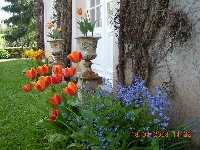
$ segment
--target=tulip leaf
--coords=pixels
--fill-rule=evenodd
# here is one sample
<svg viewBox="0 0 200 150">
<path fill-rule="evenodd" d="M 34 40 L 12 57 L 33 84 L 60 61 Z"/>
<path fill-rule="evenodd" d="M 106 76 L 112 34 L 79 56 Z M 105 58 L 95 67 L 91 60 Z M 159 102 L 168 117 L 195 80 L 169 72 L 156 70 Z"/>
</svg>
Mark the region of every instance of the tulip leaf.
<svg viewBox="0 0 200 150">
<path fill-rule="evenodd" d="M 82 145 L 78 143 L 71 143 L 71 144 L 67 146 L 67 149 L 75 147 L 76 148 L 82 148 Z"/>
<path fill-rule="evenodd" d="M 85 25 L 84 26 L 84 22 L 77 22 L 79 25 L 78 29 L 79 28 L 81 32 L 81 33 L 85 35 L 87 33 L 87 29 Z"/>
<path fill-rule="evenodd" d="M 88 24 L 88 29 L 91 33 L 92 32 L 94 31 L 94 27 L 97 21 L 96 20 L 93 24 L 89 23 Z"/>
</svg>

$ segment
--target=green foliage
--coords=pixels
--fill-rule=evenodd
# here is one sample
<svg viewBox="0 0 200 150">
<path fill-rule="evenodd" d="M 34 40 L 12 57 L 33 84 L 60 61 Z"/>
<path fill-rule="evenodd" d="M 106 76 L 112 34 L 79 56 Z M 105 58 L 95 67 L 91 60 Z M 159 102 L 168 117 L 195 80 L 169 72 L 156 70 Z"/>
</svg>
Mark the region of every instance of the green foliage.
<svg viewBox="0 0 200 150">
<path fill-rule="evenodd" d="M 61 37 L 61 32 L 56 29 L 53 29 L 51 33 L 50 31 L 47 35 L 49 37 L 53 39 L 60 39 Z"/>
<path fill-rule="evenodd" d="M 92 37 L 93 35 L 94 29 L 96 22 L 96 21 L 93 23 L 90 22 L 86 16 L 83 20 L 84 21 L 79 21 L 77 22 L 79 26 L 78 28 L 80 29 L 81 33 L 85 36 L 87 36 L 88 31 L 92 32 Z"/>
<path fill-rule="evenodd" d="M 0 34 L 0 48 L 4 48 L 6 45 L 6 43 L 3 37 L 4 34 Z"/>
<path fill-rule="evenodd" d="M 12 4 L 1 8 L 3 10 L 14 15 L 8 19 L 4 20 L 4 23 L 8 25 L 9 30 L 6 31 L 4 37 L 7 42 L 8 42 L 9 46 L 24 46 L 24 45 L 28 46 L 33 44 L 35 40 L 35 32 L 36 28 L 34 22 L 34 4 L 33 0 L 28 0 L 30 1 L 24 0 L 18 1 L 8 0 L 6 1 L 11 3 Z"/>
<path fill-rule="evenodd" d="M 156 118 L 147 115 L 147 107 L 136 108 L 132 105 L 133 106 L 126 107 L 117 100 L 112 96 L 94 96 L 99 94 L 103 91 L 99 90 L 95 95 L 91 95 L 87 92 L 82 91 L 82 97 L 81 101 L 77 96 L 70 97 L 63 99 L 62 103 L 58 106 L 53 107 L 54 109 L 58 109 L 61 111 L 59 116 L 55 121 L 48 123 L 47 118 L 42 120 L 38 125 L 43 125 L 55 129 L 57 134 L 46 135 L 46 138 L 49 142 L 54 143 L 57 141 L 63 143 L 63 139 L 65 141 L 63 147 L 67 147 L 67 149 L 93 149 L 97 150 L 106 149 L 120 149 L 122 150 L 127 149 L 134 150 L 138 149 L 149 150 L 160 150 L 161 148 L 166 149 L 177 149 L 175 150 L 182 149 L 181 150 L 189 148 L 194 143 L 190 139 L 182 137 L 177 137 L 173 134 L 166 135 L 168 133 L 172 133 L 172 131 L 177 132 L 171 129 L 166 129 L 166 134 L 159 129 L 158 124 L 152 121 Z M 156 137 L 156 132 L 163 133 L 162 135 L 157 135 Z M 136 137 L 134 133 L 140 133 Z M 57 91 L 58 87 L 55 87 L 55 91 Z M 65 97 L 64 93 L 61 97 Z M 146 133 L 151 133 L 149 135 Z M 148 130 L 146 129 L 148 126 Z M 61 143 L 57 143 L 58 145 Z"/>
<path fill-rule="evenodd" d="M 2 26 L 0 24 L 0 34 L 4 34 L 7 28 L 8 27 Z"/>
<path fill-rule="evenodd" d="M 0 50 L 0 59 L 8 59 L 10 56 L 9 52 L 5 50 Z"/>
</svg>

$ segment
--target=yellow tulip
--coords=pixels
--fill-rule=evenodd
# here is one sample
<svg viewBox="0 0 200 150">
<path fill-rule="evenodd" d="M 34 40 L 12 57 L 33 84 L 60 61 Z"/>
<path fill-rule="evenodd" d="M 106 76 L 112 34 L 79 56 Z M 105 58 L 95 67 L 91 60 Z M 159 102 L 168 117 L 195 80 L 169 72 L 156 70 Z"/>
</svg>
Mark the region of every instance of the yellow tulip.
<svg viewBox="0 0 200 150">
<path fill-rule="evenodd" d="M 59 33 L 61 30 L 61 26 L 60 28 L 56 28 L 56 29 Z"/>
<path fill-rule="evenodd" d="M 86 19 L 87 18 L 87 14 L 85 12 L 83 18 Z"/>
</svg>

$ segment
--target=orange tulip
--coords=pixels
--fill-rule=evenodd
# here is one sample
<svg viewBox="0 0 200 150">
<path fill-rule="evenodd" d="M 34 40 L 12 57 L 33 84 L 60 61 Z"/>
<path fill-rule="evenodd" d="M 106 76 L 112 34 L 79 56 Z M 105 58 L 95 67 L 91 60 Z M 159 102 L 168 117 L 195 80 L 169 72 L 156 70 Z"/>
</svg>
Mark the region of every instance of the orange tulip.
<svg viewBox="0 0 200 150">
<path fill-rule="evenodd" d="M 44 51 L 39 55 L 44 58 L 45 56 L 45 52 Z"/>
<path fill-rule="evenodd" d="M 71 77 L 75 74 L 76 70 L 76 68 L 72 67 L 70 68 L 68 68 L 62 69 L 62 75 L 65 77 Z"/>
<path fill-rule="evenodd" d="M 35 68 L 31 68 L 31 69 L 26 71 L 26 76 L 30 79 L 32 79 L 36 77 L 37 76 L 37 72 Z"/>
<path fill-rule="evenodd" d="M 26 57 L 25 53 L 23 56 L 22 54 L 22 58 L 26 58 Z"/>
<path fill-rule="evenodd" d="M 30 83 L 33 85 L 31 86 L 34 86 L 38 83 L 35 82 Z"/>
<path fill-rule="evenodd" d="M 56 75 L 52 76 L 51 80 L 52 84 L 57 84 L 62 82 L 62 75 L 60 74 L 54 74 Z"/>
<path fill-rule="evenodd" d="M 21 88 L 26 92 L 32 91 L 31 90 L 31 86 L 32 85 L 28 84 L 23 87 Z"/>
<path fill-rule="evenodd" d="M 81 8 L 77 8 L 77 13 L 80 15 L 82 15 L 82 9 Z"/>
<path fill-rule="evenodd" d="M 41 76 L 37 79 L 40 80 L 44 81 L 46 86 L 50 85 L 51 83 L 51 76 Z"/>
<path fill-rule="evenodd" d="M 45 75 L 49 73 L 49 68 L 45 63 L 43 66 L 39 66 L 37 67 L 37 71 L 38 71 L 40 75 Z"/>
<path fill-rule="evenodd" d="M 55 74 L 61 74 L 62 72 L 62 66 L 60 65 L 53 65 L 52 69 Z"/>
<path fill-rule="evenodd" d="M 68 86 L 69 87 L 63 88 L 63 90 L 67 95 L 72 96 L 76 93 L 78 89 L 76 85 L 72 82 L 70 82 L 69 81 Z"/>
<path fill-rule="evenodd" d="M 57 120 L 56 119 L 58 115 L 59 111 L 60 110 L 52 110 L 51 113 L 53 115 L 50 116 L 48 121 L 50 122 L 51 121 Z"/>
<path fill-rule="evenodd" d="M 34 88 L 36 91 L 40 92 L 45 90 L 46 86 L 44 81 L 42 80 L 38 80 L 35 85 Z"/>
<path fill-rule="evenodd" d="M 49 23 L 47 26 L 48 29 L 50 29 L 55 26 L 54 25 L 53 23 Z"/>
<path fill-rule="evenodd" d="M 71 59 L 69 60 L 75 63 L 80 62 L 82 58 L 82 56 L 81 52 L 77 51 L 74 51 L 66 57 L 69 59 Z"/>
<path fill-rule="evenodd" d="M 62 100 L 61 96 L 59 94 L 55 94 L 50 100 L 50 103 L 54 106 L 56 106 L 60 104 Z"/>
<path fill-rule="evenodd" d="M 41 76 L 37 79 L 40 80 L 41 80 L 45 82 L 45 76 Z"/>
</svg>

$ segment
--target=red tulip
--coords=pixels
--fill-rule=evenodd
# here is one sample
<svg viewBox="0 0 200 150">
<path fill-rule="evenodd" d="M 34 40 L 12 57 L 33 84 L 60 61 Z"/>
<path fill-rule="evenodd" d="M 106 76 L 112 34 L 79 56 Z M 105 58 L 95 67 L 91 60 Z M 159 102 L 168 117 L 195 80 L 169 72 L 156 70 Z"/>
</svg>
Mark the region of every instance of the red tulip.
<svg viewBox="0 0 200 150">
<path fill-rule="evenodd" d="M 32 91 L 31 90 L 31 86 L 32 85 L 28 84 L 23 87 L 21 88 L 26 92 Z"/>
<path fill-rule="evenodd" d="M 71 59 L 69 60 L 75 63 L 80 62 L 82 58 L 82 56 L 81 52 L 77 51 L 74 51 L 66 57 L 69 59 Z"/>
<path fill-rule="evenodd" d="M 40 92 L 45 90 L 46 86 L 44 81 L 42 80 L 38 80 L 35 85 L 34 88 L 36 91 Z"/>
<path fill-rule="evenodd" d="M 67 95 L 72 96 L 76 93 L 78 89 L 76 85 L 72 82 L 69 82 L 68 85 L 69 86 L 63 89 L 63 90 Z"/>
<path fill-rule="evenodd" d="M 51 122 L 49 121 L 53 121 L 57 118 L 59 110 L 53 110 L 51 111 L 52 115 L 50 116 L 48 121 Z"/>
<path fill-rule="evenodd" d="M 65 77 L 71 77 L 75 74 L 76 70 L 76 68 L 72 67 L 70 68 L 68 68 L 62 69 L 62 75 Z"/>
<path fill-rule="evenodd" d="M 32 79 L 36 77 L 37 76 L 37 72 L 35 68 L 31 68 L 31 69 L 26 71 L 26 76 L 30 79 Z"/>
<path fill-rule="evenodd" d="M 36 58 L 34 59 L 39 60 L 40 58 L 40 56 L 38 55 L 34 57 Z"/>
<path fill-rule="evenodd" d="M 56 106 L 60 104 L 62 100 L 61 96 L 59 94 L 55 94 L 50 100 L 50 103 L 54 106 Z"/>
<path fill-rule="evenodd" d="M 45 57 L 45 52 L 44 51 L 39 55 L 43 58 Z"/>
<path fill-rule="evenodd" d="M 45 75 L 49 73 L 49 68 L 45 63 L 43 66 L 39 66 L 37 67 L 37 71 L 38 71 L 40 75 Z"/>
<path fill-rule="evenodd" d="M 62 82 L 62 75 L 60 74 L 54 74 L 56 75 L 52 76 L 51 80 L 52 84 L 57 84 Z"/>
<path fill-rule="evenodd" d="M 77 8 L 77 13 L 80 15 L 82 15 L 82 9 L 81 8 Z"/>
<path fill-rule="evenodd" d="M 52 69 L 55 74 L 61 74 L 62 72 L 62 66 L 60 65 L 53 65 Z"/>
</svg>

